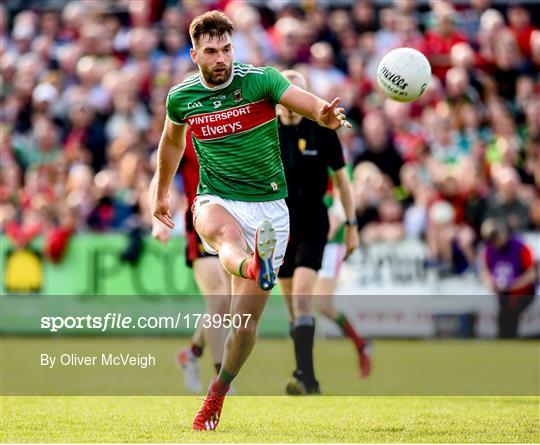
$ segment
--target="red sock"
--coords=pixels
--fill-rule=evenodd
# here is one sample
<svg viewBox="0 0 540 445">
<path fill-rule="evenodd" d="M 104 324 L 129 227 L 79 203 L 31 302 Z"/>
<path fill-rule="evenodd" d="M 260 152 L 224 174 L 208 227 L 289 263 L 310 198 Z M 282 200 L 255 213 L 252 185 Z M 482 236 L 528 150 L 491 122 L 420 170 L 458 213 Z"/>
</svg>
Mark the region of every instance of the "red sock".
<svg viewBox="0 0 540 445">
<path fill-rule="evenodd" d="M 203 347 L 200 346 L 194 343 L 193 342 L 190 349 L 194 356 L 198 358 L 202 356 L 203 352 Z"/>
<path fill-rule="evenodd" d="M 257 261 L 255 257 L 252 257 L 252 258 L 246 261 L 246 274 L 247 278 L 253 280 L 253 281 L 257 281 L 258 274 Z"/>
<path fill-rule="evenodd" d="M 350 338 L 355 344 L 358 350 L 362 349 L 366 345 L 366 341 L 359 335 L 355 329 L 350 323 L 344 314 L 339 314 L 336 321 L 343 331 L 346 336 Z"/>
<path fill-rule="evenodd" d="M 215 377 L 214 377 L 210 386 L 209 393 L 225 396 L 230 388 L 230 384 L 236 375 L 229 374 L 223 369 L 221 369 L 219 374 Z"/>
</svg>

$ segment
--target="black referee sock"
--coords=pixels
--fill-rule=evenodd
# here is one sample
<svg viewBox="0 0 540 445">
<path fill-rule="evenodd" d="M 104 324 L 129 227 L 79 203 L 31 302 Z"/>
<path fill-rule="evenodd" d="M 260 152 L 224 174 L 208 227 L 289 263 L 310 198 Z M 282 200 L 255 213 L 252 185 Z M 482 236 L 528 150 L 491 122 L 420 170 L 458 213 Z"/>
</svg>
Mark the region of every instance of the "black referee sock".
<svg viewBox="0 0 540 445">
<path fill-rule="evenodd" d="M 304 383 L 311 384 L 316 381 L 315 380 L 313 365 L 313 350 L 315 327 L 315 317 L 307 315 L 303 315 L 296 318 L 295 322 L 294 337 L 293 336 L 296 360 L 298 374 L 303 376 Z"/>
</svg>

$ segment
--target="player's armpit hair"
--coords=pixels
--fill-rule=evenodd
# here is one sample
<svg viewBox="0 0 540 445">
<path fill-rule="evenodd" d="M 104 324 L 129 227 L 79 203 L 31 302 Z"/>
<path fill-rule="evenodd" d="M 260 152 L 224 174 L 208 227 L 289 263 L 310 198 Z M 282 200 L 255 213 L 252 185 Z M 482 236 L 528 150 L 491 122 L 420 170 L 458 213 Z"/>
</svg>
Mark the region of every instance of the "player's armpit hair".
<svg viewBox="0 0 540 445">
<path fill-rule="evenodd" d="M 189 29 L 190 38 L 194 47 L 199 43 L 200 38 L 204 35 L 208 35 L 211 37 L 220 37 L 226 34 L 232 35 L 234 29 L 232 21 L 223 13 L 214 9 L 198 16 L 191 22 Z"/>
</svg>

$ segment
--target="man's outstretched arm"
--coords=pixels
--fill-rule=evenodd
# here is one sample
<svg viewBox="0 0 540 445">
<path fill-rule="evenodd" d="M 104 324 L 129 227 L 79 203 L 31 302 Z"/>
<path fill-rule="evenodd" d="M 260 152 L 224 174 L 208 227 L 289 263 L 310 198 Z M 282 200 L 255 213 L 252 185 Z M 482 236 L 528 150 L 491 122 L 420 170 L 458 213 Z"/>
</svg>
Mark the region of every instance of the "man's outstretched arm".
<svg viewBox="0 0 540 445">
<path fill-rule="evenodd" d="M 351 124 L 346 121 L 346 117 L 343 108 L 337 108 L 340 98 L 335 98 L 330 104 L 309 92 L 293 85 L 284 92 L 280 100 L 280 104 L 293 111 L 305 117 L 315 121 L 320 125 L 332 129 L 336 129 L 343 125 L 350 128 Z"/>
<path fill-rule="evenodd" d="M 169 190 L 174 176 L 177 170 L 185 148 L 185 139 L 186 125 L 179 125 L 175 124 L 166 116 L 164 127 L 158 148 L 156 190 L 154 198 L 153 215 L 167 226 L 174 229 L 174 224 L 169 208 Z"/>
</svg>

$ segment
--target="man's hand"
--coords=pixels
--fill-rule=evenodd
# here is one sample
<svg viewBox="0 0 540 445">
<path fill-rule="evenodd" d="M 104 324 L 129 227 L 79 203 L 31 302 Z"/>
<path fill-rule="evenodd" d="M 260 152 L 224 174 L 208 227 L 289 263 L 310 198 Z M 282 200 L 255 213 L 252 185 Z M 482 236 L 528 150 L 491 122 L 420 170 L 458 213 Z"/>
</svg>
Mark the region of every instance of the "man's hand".
<svg viewBox="0 0 540 445">
<path fill-rule="evenodd" d="M 293 85 L 284 92 L 279 103 L 289 110 L 315 121 L 320 125 L 332 129 L 338 129 L 340 125 L 350 128 L 353 126 L 346 120 L 343 108 L 336 108 L 341 98 L 335 98 L 330 104 L 318 97 L 297 86 Z"/>
<path fill-rule="evenodd" d="M 320 111 L 318 121 L 321 125 L 331 129 L 336 129 L 342 126 L 349 128 L 353 127 L 346 119 L 345 112 L 344 108 L 338 108 L 337 106 L 341 99 L 337 96 L 330 104 L 326 103 Z"/>
<path fill-rule="evenodd" d="M 159 221 L 154 220 L 152 224 L 152 229 L 151 236 L 159 241 L 164 244 L 167 244 L 169 240 L 171 231 L 169 228 Z"/>
<path fill-rule="evenodd" d="M 346 254 L 344 259 L 346 259 L 358 248 L 359 244 L 359 238 L 358 227 L 355 225 L 347 225 L 345 229 Z"/>
<path fill-rule="evenodd" d="M 169 208 L 169 198 L 156 198 L 154 201 L 153 212 L 153 216 L 155 217 L 169 228 L 172 229 L 175 227 Z"/>
</svg>

